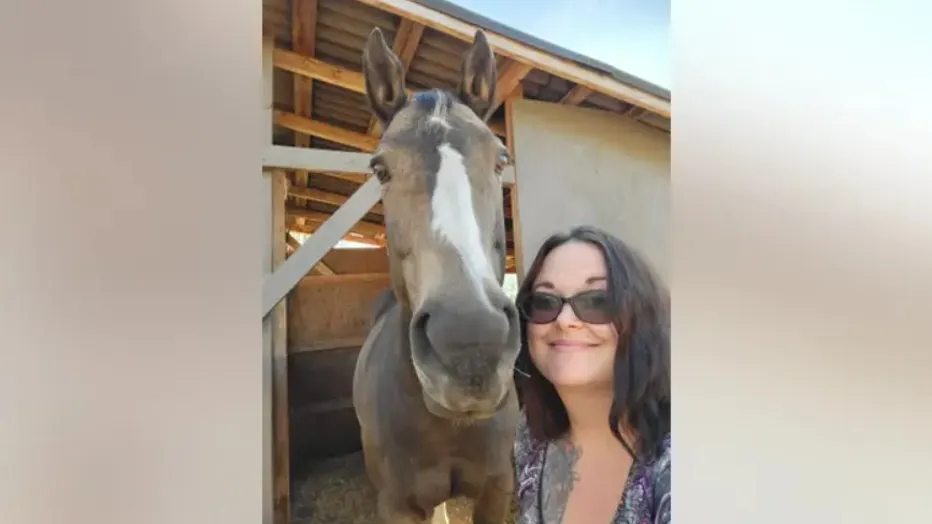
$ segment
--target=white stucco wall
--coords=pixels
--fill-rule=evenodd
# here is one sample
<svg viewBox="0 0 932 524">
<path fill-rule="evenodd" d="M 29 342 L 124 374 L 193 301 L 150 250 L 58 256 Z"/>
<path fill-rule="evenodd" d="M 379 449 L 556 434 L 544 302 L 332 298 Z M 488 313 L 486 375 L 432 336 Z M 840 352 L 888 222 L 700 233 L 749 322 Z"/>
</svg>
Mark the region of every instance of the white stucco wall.
<svg viewBox="0 0 932 524">
<path fill-rule="evenodd" d="M 601 111 L 521 99 L 514 104 L 514 132 L 520 227 L 524 268 L 529 267 L 541 242 L 554 231 L 583 223 L 599 226 L 620 237 L 643 253 L 663 278 L 669 279 L 670 263 L 670 135 L 648 127 L 626 117 Z"/>
</svg>

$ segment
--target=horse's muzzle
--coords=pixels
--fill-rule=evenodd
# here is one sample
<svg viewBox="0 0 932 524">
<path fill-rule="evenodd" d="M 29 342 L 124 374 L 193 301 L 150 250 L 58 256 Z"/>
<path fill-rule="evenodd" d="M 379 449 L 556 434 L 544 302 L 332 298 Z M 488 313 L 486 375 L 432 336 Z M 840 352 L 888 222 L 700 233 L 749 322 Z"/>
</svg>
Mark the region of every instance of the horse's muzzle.
<svg viewBox="0 0 932 524">
<path fill-rule="evenodd" d="M 440 416 L 447 412 L 462 416 L 488 417 L 499 409 L 511 385 L 514 362 L 518 354 L 520 336 L 517 310 L 509 298 L 501 291 L 491 292 L 486 301 L 474 296 L 461 297 L 457 300 L 450 297 L 426 301 L 413 316 L 409 332 L 413 362 L 429 408 Z"/>
<path fill-rule="evenodd" d="M 478 396 L 460 393 L 456 388 L 444 388 L 430 393 L 425 389 L 422 394 L 428 411 L 436 416 L 444 418 L 468 418 L 478 420 L 482 420 L 490 418 L 498 412 L 506 400 L 509 389 L 505 384 L 496 383 L 496 387 L 492 388 L 497 393 Z"/>
</svg>

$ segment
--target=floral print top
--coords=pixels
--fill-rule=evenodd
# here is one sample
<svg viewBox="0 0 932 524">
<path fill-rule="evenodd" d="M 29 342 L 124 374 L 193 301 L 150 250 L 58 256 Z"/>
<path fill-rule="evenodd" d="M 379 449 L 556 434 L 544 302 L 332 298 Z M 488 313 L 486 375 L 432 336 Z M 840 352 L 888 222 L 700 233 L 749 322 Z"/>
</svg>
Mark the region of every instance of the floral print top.
<svg viewBox="0 0 932 524">
<path fill-rule="evenodd" d="M 631 467 L 623 494 L 611 524 L 669 524 L 671 520 L 670 485 L 671 457 L 671 438 L 669 433 L 662 443 L 661 453 L 653 460 L 649 462 L 635 461 Z M 560 524 L 555 522 L 541 522 L 541 516 L 545 512 L 538 506 L 543 494 L 539 492 L 544 471 L 545 455 L 553 445 L 535 441 L 531 436 L 528 429 L 525 416 L 522 411 L 515 442 L 515 458 L 517 481 L 517 524 Z"/>
</svg>

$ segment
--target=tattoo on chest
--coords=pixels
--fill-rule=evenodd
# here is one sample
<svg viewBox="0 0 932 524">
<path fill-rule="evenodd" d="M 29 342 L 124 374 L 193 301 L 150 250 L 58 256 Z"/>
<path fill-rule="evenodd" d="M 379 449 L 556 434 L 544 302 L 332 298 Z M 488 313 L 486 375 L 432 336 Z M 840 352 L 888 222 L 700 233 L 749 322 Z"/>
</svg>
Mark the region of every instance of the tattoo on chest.
<svg viewBox="0 0 932 524">
<path fill-rule="evenodd" d="M 577 465 L 581 453 L 580 449 L 567 442 L 559 442 L 549 446 L 543 477 L 543 494 L 542 503 L 545 522 L 540 524 L 558 524 L 562 522 L 568 498 L 578 480 Z"/>
</svg>

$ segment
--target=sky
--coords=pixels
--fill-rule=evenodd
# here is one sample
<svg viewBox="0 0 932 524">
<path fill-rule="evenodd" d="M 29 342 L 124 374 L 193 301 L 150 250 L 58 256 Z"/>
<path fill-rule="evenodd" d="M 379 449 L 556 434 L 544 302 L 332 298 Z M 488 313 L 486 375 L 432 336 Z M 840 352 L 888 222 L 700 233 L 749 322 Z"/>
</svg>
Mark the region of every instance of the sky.
<svg viewBox="0 0 932 524">
<path fill-rule="evenodd" d="M 541 39 L 608 64 L 616 68 L 672 91 L 671 80 L 672 61 L 670 57 L 669 27 L 670 23 L 670 0 L 447 0 L 464 8 Z"/>
</svg>

